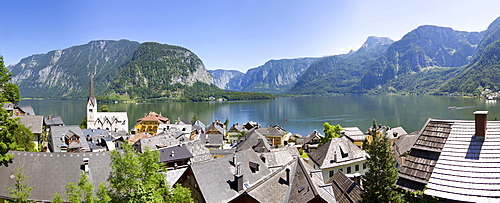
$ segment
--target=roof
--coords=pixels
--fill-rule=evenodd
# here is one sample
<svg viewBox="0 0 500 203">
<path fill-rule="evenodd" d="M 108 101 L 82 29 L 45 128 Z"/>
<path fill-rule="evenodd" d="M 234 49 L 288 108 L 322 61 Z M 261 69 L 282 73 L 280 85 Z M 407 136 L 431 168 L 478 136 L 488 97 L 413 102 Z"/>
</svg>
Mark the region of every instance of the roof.
<svg viewBox="0 0 500 203">
<path fill-rule="evenodd" d="M 165 147 L 170 146 L 177 145 L 181 142 L 180 141 L 174 138 L 169 135 L 158 135 L 156 136 L 143 138 L 136 142 L 134 145 L 138 151 L 143 152 L 148 148 L 151 149 L 156 149 L 159 147 Z"/>
<path fill-rule="evenodd" d="M 51 126 L 60 125 L 64 125 L 64 123 L 61 117 L 59 116 L 48 116 L 44 118 L 45 125 Z"/>
<path fill-rule="evenodd" d="M 128 139 L 128 143 L 133 145 L 135 143 L 141 139 L 143 138 L 152 137 L 150 134 L 146 133 L 138 133 L 133 135 Z"/>
<path fill-rule="evenodd" d="M 311 152 L 308 154 L 311 160 L 322 169 L 336 167 L 357 162 L 361 161 L 366 160 L 367 153 L 352 142 L 348 138 L 344 136 L 337 138 L 333 138 L 329 141 L 324 144 L 316 150 Z"/>
<path fill-rule="evenodd" d="M 366 136 L 358 127 L 342 127 L 342 128 L 345 133 L 345 135 L 352 139 L 354 141 L 361 141 L 365 140 Z"/>
<path fill-rule="evenodd" d="M 395 146 L 395 149 L 400 156 L 403 155 L 409 151 L 417 139 L 418 137 L 418 132 L 413 132 L 415 133 L 406 134 L 399 137 L 399 139 L 394 142 Z"/>
<path fill-rule="evenodd" d="M 27 127 L 35 134 L 42 134 L 43 132 L 43 116 L 31 115 L 26 115 L 22 116 L 19 116 L 19 119 L 20 123 Z"/>
<path fill-rule="evenodd" d="M 154 112 L 151 111 L 142 118 L 138 119 L 137 122 L 146 121 L 157 121 L 161 123 L 165 123 L 169 122 L 169 118 L 167 118 L 160 115 L 162 114 L 156 114 L 158 113 Z"/>
<path fill-rule="evenodd" d="M 17 108 L 24 112 L 26 116 L 27 115 L 36 115 L 34 110 L 32 106 L 28 105 L 29 106 L 18 106 L 14 107 Z"/>
<path fill-rule="evenodd" d="M 210 149 L 209 151 L 211 155 L 221 156 L 225 156 L 234 154 L 237 151 L 234 149 Z"/>
<path fill-rule="evenodd" d="M 28 152 L 10 151 L 14 156 L 13 161 L 7 165 L 0 164 L 0 197 L 9 197 L 10 195 L 7 188 L 14 188 L 15 180 L 10 177 L 15 173 L 17 168 L 22 168 L 24 174 L 27 178 L 26 182 L 30 187 L 34 187 L 31 192 L 30 200 L 37 201 L 51 201 L 56 192 L 63 195 L 65 192 L 65 187 L 69 181 L 75 183 L 80 179 L 80 174 L 84 171 L 81 169 L 83 162 L 83 158 L 89 158 L 89 180 L 94 183 L 96 188 L 100 182 L 106 182 L 111 170 L 110 163 L 109 152 L 87 153 L 57 153 L 35 152 Z"/>
<path fill-rule="evenodd" d="M 173 187 L 182 176 L 188 168 L 186 167 L 182 168 L 180 168 L 173 170 L 169 170 L 165 173 L 166 175 L 167 184 L 171 187 Z"/>
<path fill-rule="evenodd" d="M 190 151 L 193 156 L 194 157 L 190 159 L 192 163 L 194 163 L 202 161 L 211 160 L 213 159 L 209 151 L 200 141 L 201 140 L 192 140 L 194 141 L 183 142 L 184 146 Z"/>
<path fill-rule="evenodd" d="M 337 202 L 340 203 L 356 203 L 360 201 L 361 199 L 361 193 L 363 192 L 360 186 L 346 176 L 342 171 L 339 171 L 333 175 L 327 183 L 330 183 L 332 187 Z"/>
<path fill-rule="evenodd" d="M 227 202 L 238 196 L 239 193 L 234 189 L 234 175 L 236 172 L 236 167 L 233 161 L 233 156 L 227 156 L 208 161 L 195 163 L 190 166 L 192 170 L 201 192 L 206 203 L 207 202 Z M 251 187 L 260 180 L 270 174 L 271 172 L 260 159 L 257 153 L 249 149 L 236 153 L 236 163 L 241 163 L 241 172 L 243 175 L 243 183 Z M 253 173 L 250 168 L 249 162 L 252 162 L 260 165 L 259 170 Z M 244 190 L 248 189 L 245 185 Z"/>
<path fill-rule="evenodd" d="M 254 130 L 265 136 L 282 136 L 287 132 L 283 130 L 279 126 L 277 127 L 272 127 L 258 128 Z"/>
<path fill-rule="evenodd" d="M 234 124 L 229 130 L 229 132 L 236 132 L 249 131 L 245 128 L 244 127 L 244 126 L 238 123 Z"/>
<path fill-rule="evenodd" d="M 181 144 L 182 145 L 178 145 L 162 148 L 159 149 L 160 153 L 160 162 L 166 163 L 189 159 L 193 157 L 193 156 L 189 150 L 185 146 Z"/>
<path fill-rule="evenodd" d="M 413 145 L 409 154 L 400 171 L 399 177 L 396 186 L 411 190 L 426 188 L 425 194 L 444 199 L 472 202 L 496 202 L 500 196 L 500 164 L 500 155 L 499 151 L 500 141 L 500 121 L 487 121 L 486 128 L 486 137 L 475 136 L 475 120 L 449 120 L 429 119 L 416 141 Z"/>
<path fill-rule="evenodd" d="M 7 109 L 5 110 L 12 111 L 14 109 L 15 105 L 12 103 L 3 103 L 2 108 Z"/>
<path fill-rule="evenodd" d="M 413 191 L 414 190 L 423 190 L 431 175 L 441 151 L 452 129 L 452 123 L 454 122 L 439 120 L 435 120 L 429 119 L 419 134 L 417 139 L 412 146 L 408 155 L 402 165 L 398 175 L 399 177 L 396 183 L 397 186 Z"/>
<path fill-rule="evenodd" d="M 257 152 L 267 152 L 271 150 L 272 148 L 268 141 L 268 139 L 254 129 L 238 140 L 236 145 L 232 148 L 236 148 L 236 151 L 240 151 L 248 149 L 252 149 Z"/>
<path fill-rule="evenodd" d="M 312 202 L 310 201 L 319 202 L 336 202 L 332 187 L 329 185 L 324 184 L 322 173 L 317 171 L 311 166 L 304 162 L 302 158 L 298 158 L 295 167 L 291 169 L 292 181 L 285 198 L 285 202 Z"/>
<path fill-rule="evenodd" d="M 300 155 L 296 147 L 284 147 L 282 148 L 273 149 L 269 152 L 267 152 L 260 154 L 261 158 L 264 158 L 266 165 L 269 167 L 281 166 L 286 164 L 290 161 L 295 157 L 297 157 Z"/>
<path fill-rule="evenodd" d="M 60 148 L 59 148 L 63 142 L 61 138 L 67 134 L 70 131 L 78 135 L 81 139 L 80 138 L 80 143 L 83 149 L 87 150 L 85 151 L 90 151 L 90 148 L 85 138 L 81 128 L 77 125 L 69 125 L 67 126 L 50 126 L 50 137 L 51 135 L 50 143 L 54 152 L 61 152 Z"/>
<path fill-rule="evenodd" d="M 305 137 L 302 138 L 303 140 L 302 144 L 305 144 L 310 142 L 315 138 L 319 139 L 324 138 L 324 135 L 323 135 L 316 130 L 313 130 L 315 131 L 311 133 Z M 311 143 L 314 144 L 318 144 L 316 143 Z"/>
</svg>

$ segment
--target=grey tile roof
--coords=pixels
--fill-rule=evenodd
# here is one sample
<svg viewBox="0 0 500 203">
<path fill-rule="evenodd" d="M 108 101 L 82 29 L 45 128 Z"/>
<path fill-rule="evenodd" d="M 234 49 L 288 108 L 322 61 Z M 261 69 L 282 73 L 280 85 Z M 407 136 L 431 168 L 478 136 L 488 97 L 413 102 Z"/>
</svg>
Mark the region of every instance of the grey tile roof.
<svg viewBox="0 0 500 203">
<path fill-rule="evenodd" d="M 416 140 L 417 140 L 419 132 L 414 132 L 414 133 L 406 134 L 399 137 L 399 139 L 394 142 L 395 148 L 399 155 L 403 155 L 407 153 L 411 148 Z"/>
<path fill-rule="evenodd" d="M 34 115 L 26 115 L 22 116 L 19 116 L 19 119 L 20 123 L 24 125 L 30 129 L 33 133 L 38 134 L 42 134 L 43 132 L 43 116 L 39 115 L 40 116 Z"/>
<path fill-rule="evenodd" d="M 28 105 L 29 106 L 16 106 L 16 108 L 17 108 L 24 112 L 26 116 L 27 115 L 36 115 L 34 110 L 32 106 Z"/>
<path fill-rule="evenodd" d="M 183 142 L 184 146 L 190 151 L 193 156 L 194 157 L 190 159 L 192 163 L 204 161 L 211 160 L 213 159 L 209 151 L 200 141 L 201 140 L 192 140 L 194 141 Z"/>
<path fill-rule="evenodd" d="M 210 149 L 209 151 L 211 155 L 217 155 L 222 156 L 231 155 L 235 153 L 237 151 L 234 149 Z"/>
<path fill-rule="evenodd" d="M 361 161 L 366 159 L 367 153 L 352 142 L 347 137 L 343 136 L 344 137 L 334 138 L 324 144 L 316 150 L 311 152 L 308 154 L 311 160 L 318 166 L 322 169 L 335 167 Z"/>
<path fill-rule="evenodd" d="M 313 130 L 315 131 L 311 133 L 307 136 L 302 138 L 300 143 L 303 144 L 307 144 L 307 143 L 311 144 L 315 144 L 319 143 L 319 140 L 325 136 L 323 135 L 316 130 Z M 317 142 L 315 141 L 318 140 Z"/>
<path fill-rule="evenodd" d="M 270 127 L 258 128 L 254 130 L 265 136 L 283 136 L 286 132 L 281 127 L 277 126 L 278 127 Z"/>
<path fill-rule="evenodd" d="M 205 202 L 227 202 L 239 195 L 239 193 L 234 189 L 234 175 L 236 172 L 236 168 L 233 163 L 233 156 L 227 156 L 209 161 L 194 163 L 191 166 L 194 175 L 203 196 Z M 241 162 L 241 169 L 243 176 L 243 183 L 246 183 L 250 187 L 257 182 L 271 173 L 271 172 L 260 159 L 258 154 L 249 149 L 236 153 L 236 163 Z M 259 171 L 253 173 L 250 168 L 249 163 L 251 162 L 260 164 Z M 246 189 L 248 188 L 244 187 L 242 188 Z"/>
<path fill-rule="evenodd" d="M 50 142 L 53 152 L 61 152 L 60 148 L 59 148 L 63 143 L 62 139 L 60 139 L 70 131 L 76 134 L 81 138 L 80 141 L 82 148 L 86 150 L 87 152 L 90 151 L 90 147 L 89 147 L 88 143 L 84 137 L 84 135 L 82 129 L 77 125 L 70 125 L 66 126 L 50 126 Z"/>
<path fill-rule="evenodd" d="M 291 161 L 294 157 L 298 157 L 299 155 L 297 148 L 293 147 L 285 147 L 281 148 L 273 149 L 269 152 L 261 153 L 260 157 L 265 159 L 265 164 L 269 167 L 281 166 L 286 164 Z"/>
<path fill-rule="evenodd" d="M 254 129 L 237 141 L 237 143 L 233 148 L 237 149 L 236 150 L 236 151 L 240 151 L 248 149 L 252 149 L 257 152 L 267 152 L 271 150 L 272 148 L 267 138 Z"/>
<path fill-rule="evenodd" d="M 167 184 L 173 187 L 182 176 L 188 168 L 186 167 L 182 168 L 179 168 L 175 170 L 169 170 L 166 172 L 166 176 Z"/>
<path fill-rule="evenodd" d="M 59 116 L 48 116 L 50 117 L 45 117 L 44 119 L 45 125 L 50 126 L 64 125 L 64 123 L 61 117 Z"/>
<path fill-rule="evenodd" d="M 345 135 L 352 139 L 354 141 L 363 141 L 366 137 L 366 135 L 357 127 L 342 127 L 342 128 L 345 133 Z"/>
<path fill-rule="evenodd" d="M 3 103 L 2 108 L 7 109 L 5 110 L 12 111 L 14 109 L 15 105 L 12 103 Z"/>
<path fill-rule="evenodd" d="M 172 146 L 159 149 L 160 153 L 160 162 L 166 163 L 175 162 L 177 161 L 189 159 L 193 157 L 193 156 L 189 150 L 183 145 L 174 145 L 176 146 Z"/>
<path fill-rule="evenodd" d="M 109 152 L 89 153 L 57 153 L 35 152 L 24 152 L 13 151 L 8 152 L 14 155 L 13 161 L 7 165 L 0 164 L 0 197 L 10 197 L 8 187 L 13 188 L 16 181 L 10 177 L 15 173 L 17 168 L 22 168 L 24 174 L 28 177 L 26 182 L 30 187 L 34 187 L 31 193 L 30 200 L 37 201 L 51 201 L 56 192 L 60 194 L 65 194 L 65 187 L 69 181 L 75 183 L 79 180 L 82 171 L 83 158 L 89 158 L 89 180 L 95 184 L 96 188 L 100 182 L 106 182 L 111 169 L 109 166 L 111 162 L 109 156 Z"/>
<path fill-rule="evenodd" d="M 339 171 L 333 175 L 327 183 L 331 184 L 336 199 L 338 203 L 356 203 L 360 201 L 361 201 L 361 193 L 363 192 L 360 186 L 346 176 L 342 171 Z"/>
<path fill-rule="evenodd" d="M 143 152 L 148 148 L 151 149 L 157 149 L 159 145 L 160 146 L 171 146 L 180 144 L 180 141 L 176 139 L 169 135 L 158 135 L 156 136 L 143 138 L 136 142 L 134 145 L 138 151 Z"/>
<path fill-rule="evenodd" d="M 335 196 L 331 186 L 324 184 L 324 181 L 321 172 L 316 171 L 313 167 L 306 163 L 300 158 L 299 158 L 294 168 L 292 168 L 291 173 L 293 174 L 292 179 L 291 185 L 288 190 L 285 198 L 285 202 L 336 202 Z"/>
</svg>

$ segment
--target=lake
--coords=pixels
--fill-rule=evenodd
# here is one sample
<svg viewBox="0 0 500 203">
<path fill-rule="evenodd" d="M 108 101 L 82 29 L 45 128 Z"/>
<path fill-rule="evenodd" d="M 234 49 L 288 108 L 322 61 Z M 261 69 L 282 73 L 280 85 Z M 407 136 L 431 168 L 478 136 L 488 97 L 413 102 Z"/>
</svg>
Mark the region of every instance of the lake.
<svg viewBox="0 0 500 203">
<path fill-rule="evenodd" d="M 500 108 L 495 101 L 489 101 L 478 99 L 438 96 L 392 96 L 346 95 L 344 96 L 292 97 L 278 98 L 271 100 L 245 101 L 210 102 L 160 103 L 126 103 L 106 104 L 111 111 L 127 111 L 129 118 L 129 127 L 132 128 L 136 121 L 150 111 L 154 111 L 174 121 L 179 118 L 190 121 L 195 113 L 203 123 L 207 124 L 217 118 L 223 122 L 228 117 L 231 125 L 235 123 L 245 123 L 249 121 L 256 121 L 263 126 L 272 125 L 279 125 L 289 132 L 296 133 L 304 136 L 316 130 L 322 131 L 324 121 L 334 125 L 339 124 L 344 127 L 359 127 L 363 132 L 371 125 L 374 118 L 381 124 L 393 127 L 401 126 L 408 132 L 420 130 L 429 118 L 450 119 L 474 119 L 473 112 L 477 110 L 489 110 L 488 119 L 493 120 L 496 116 L 500 117 Z M 32 105 L 37 115 L 51 116 L 61 116 L 66 125 L 78 125 L 86 114 L 86 101 L 56 100 L 22 100 L 18 105 Z M 451 106 L 457 106 L 458 110 L 447 110 Z"/>
</svg>

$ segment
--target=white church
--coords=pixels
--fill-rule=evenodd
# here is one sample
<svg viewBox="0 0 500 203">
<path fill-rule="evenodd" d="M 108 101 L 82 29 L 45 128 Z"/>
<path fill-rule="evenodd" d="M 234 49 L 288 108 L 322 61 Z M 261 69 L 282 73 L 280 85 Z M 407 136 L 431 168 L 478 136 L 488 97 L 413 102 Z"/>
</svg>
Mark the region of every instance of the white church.
<svg viewBox="0 0 500 203">
<path fill-rule="evenodd" d="M 90 77 L 90 85 L 88 101 L 87 106 L 87 129 L 105 129 L 111 131 L 123 131 L 128 132 L 128 116 L 127 112 L 98 112 L 97 102 L 94 94 L 94 90 L 93 75 L 91 72 Z"/>
</svg>

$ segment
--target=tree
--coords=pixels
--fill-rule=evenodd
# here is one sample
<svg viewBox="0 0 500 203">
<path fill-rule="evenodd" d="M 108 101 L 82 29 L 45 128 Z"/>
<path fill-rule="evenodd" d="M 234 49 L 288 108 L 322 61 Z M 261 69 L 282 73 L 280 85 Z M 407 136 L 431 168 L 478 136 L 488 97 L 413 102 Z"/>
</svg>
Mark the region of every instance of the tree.
<svg viewBox="0 0 500 203">
<path fill-rule="evenodd" d="M 199 120 L 198 116 L 195 114 L 192 119 L 191 122 L 193 124 L 198 120 Z"/>
<path fill-rule="evenodd" d="M 320 140 L 320 145 L 322 145 L 327 142 L 331 140 L 333 138 L 340 137 L 340 131 L 342 131 L 343 130 L 339 124 L 335 126 L 331 125 L 327 122 L 324 123 L 324 128 L 323 132 L 325 133 L 325 137 Z"/>
<path fill-rule="evenodd" d="M 163 168 L 159 163 L 159 151 L 147 151 L 143 153 L 138 153 L 129 144 L 124 144 L 122 152 L 114 151 L 111 152 L 111 164 L 112 170 L 108 179 L 109 185 L 106 192 L 112 202 L 170 202 L 170 199 L 176 199 L 179 197 L 188 198 L 181 201 L 185 202 L 192 202 L 192 200 L 189 189 L 175 188 L 172 190 L 167 183 Z"/>
<path fill-rule="evenodd" d="M 81 121 L 79 127 L 82 129 L 87 129 L 87 116 L 84 116 L 83 120 Z"/>
<path fill-rule="evenodd" d="M 8 150 L 28 151 L 35 151 L 36 149 L 34 143 L 32 142 L 33 138 L 33 133 L 26 127 L 18 122 L 19 118 L 12 118 L 5 108 L 0 108 L 0 163 L 4 163 L 9 161 L 13 158 L 13 154 L 8 154 Z"/>
<path fill-rule="evenodd" d="M 372 139 L 369 144 L 367 138 L 363 142 L 364 147 L 369 156 L 367 159 L 368 170 L 363 178 L 363 186 L 365 190 L 362 196 L 362 202 L 400 202 L 400 198 L 394 187 L 394 184 L 397 178 L 397 172 L 396 163 L 390 147 L 390 143 L 387 137 L 379 132 L 377 132 L 377 124 L 374 118 L 372 130 L 371 131 Z"/>
<path fill-rule="evenodd" d="M 225 130 L 229 129 L 228 128 L 229 122 L 230 122 L 227 116 L 226 119 L 224 123 L 225 127 Z"/>
<path fill-rule="evenodd" d="M 103 107 L 102 105 L 99 111 L 102 112 L 109 112 L 109 109 L 107 105 L 103 105 Z"/>
<path fill-rule="evenodd" d="M 3 102 L 10 102 L 16 104 L 20 99 L 20 95 L 18 86 L 14 84 L 9 82 L 11 79 L 12 73 L 10 73 L 4 64 L 3 58 L 4 57 L 0 56 L 0 88 L 4 91 L 0 91 L 0 95 L 2 103 Z"/>
<path fill-rule="evenodd" d="M 27 176 L 25 176 L 23 172 L 23 168 L 18 168 L 17 167 L 15 175 L 14 173 L 15 181 L 15 188 L 8 188 L 10 195 L 13 199 L 9 200 L 9 202 L 20 203 L 28 202 L 27 201 L 31 194 L 31 189 L 32 191 L 33 187 L 29 187 L 27 183 L 24 182 L 27 180 Z"/>
</svg>

